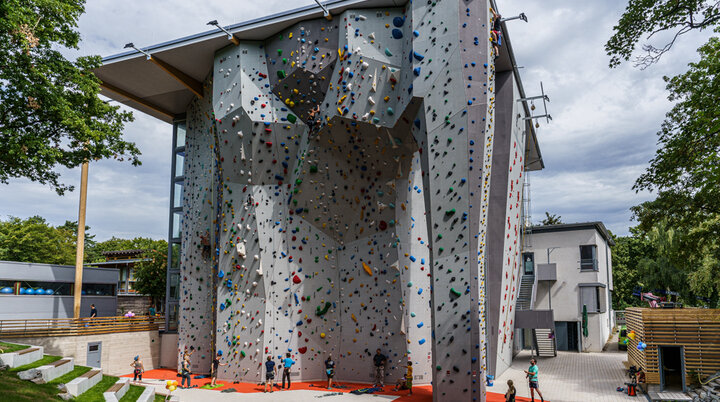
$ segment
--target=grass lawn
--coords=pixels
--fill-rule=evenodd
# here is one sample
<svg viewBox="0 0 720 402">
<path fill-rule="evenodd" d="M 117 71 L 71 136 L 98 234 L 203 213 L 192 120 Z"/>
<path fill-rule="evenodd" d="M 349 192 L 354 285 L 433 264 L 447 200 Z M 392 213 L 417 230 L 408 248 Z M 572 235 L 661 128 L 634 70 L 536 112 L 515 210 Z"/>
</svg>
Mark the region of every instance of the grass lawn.
<svg viewBox="0 0 720 402">
<path fill-rule="evenodd" d="M 49 364 L 61 359 L 61 357 L 57 356 L 51 356 L 45 355 L 44 357 L 37 361 L 26 365 L 14 368 L 8 370 L 8 372 L 15 373 L 33 368 L 39 367 L 40 366 Z"/>
<path fill-rule="evenodd" d="M 27 347 L 29 346 L 19 345 L 13 344 L 0 341 L 0 347 L 1 353 L 10 353 L 29 348 Z"/>
<path fill-rule="evenodd" d="M 123 397 L 124 398 L 121 398 L 119 402 L 129 402 L 136 401 L 140 396 L 143 392 L 145 388 L 140 386 L 130 385 L 129 389 Z"/>
<path fill-rule="evenodd" d="M 62 400 L 57 396 L 58 392 L 57 385 L 53 384 L 35 384 L 29 381 L 19 379 L 15 374 L 8 371 L 0 371 L 0 401 L 25 401 L 29 402 L 42 401 L 58 401 Z"/>
<path fill-rule="evenodd" d="M 74 399 L 74 401 L 79 402 L 87 402 L 104 401 L 103 393 L 109 389 L 118 379 L 118 377 L 110 376 L 103 375 L 103 379 L 97 384 L 81 395 Z"/>
<path fill-rule="evenodd" d="M 62 401 L 58 396 L 59 390 L 57 384 L 66 383 L 79 376 L 91 370 L 91 367 L 77 366 L 69 373 L 57 378 L 46 384 L 36 384 L 29 381 L 19 379 L 16 373 L 51 363 L 61 358 L 57 356 L 44 356 L 41 360 L 21 367 L 0 372 L 0 401 L 34 402 L 39 401 Z M 102 380 L 83 394 L 73 400 L 79 402 L 92 402 L 104 400 L 103 393 L 117 381 L 118 377 L 104 375 Z M 128 391 L 121 401 L 125 402 L 134 401 L 145 391 L 143 387 L 131 385 Z M 156 394 L 154 402 L 164 402 L 164 397 Z"/>
</svg>

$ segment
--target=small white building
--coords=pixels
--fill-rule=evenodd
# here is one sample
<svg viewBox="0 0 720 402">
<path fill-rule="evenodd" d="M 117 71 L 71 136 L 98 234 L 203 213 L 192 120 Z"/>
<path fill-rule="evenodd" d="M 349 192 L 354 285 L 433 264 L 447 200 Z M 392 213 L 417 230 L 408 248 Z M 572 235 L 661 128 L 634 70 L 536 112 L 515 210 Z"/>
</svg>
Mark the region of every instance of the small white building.
<svg viewBox="0 0 720 402">
<path fill-rule="evenodd" d="M 533 284 L 533 290 L 525 293 L 530 295 L 526 309 L 550 314 L 554 323 L 555 347 L 559 350 L 594 352 L 601 351 L 608 339 L 614 325 L 612 307 L 612 266 L 610 246 L 615 244 L 602 222 L 581 223 L 534 226 L 526 234 L 527 238 L 523 256 L 523 284 Z M 587 308 L 587 336 L 583 335 L 582 321 L 584 304 Z M 530 328 L 520 322 L 516 322 L 516 328 Z M 526 336 L 525 344 L 529 344 Z"/>
</svg>

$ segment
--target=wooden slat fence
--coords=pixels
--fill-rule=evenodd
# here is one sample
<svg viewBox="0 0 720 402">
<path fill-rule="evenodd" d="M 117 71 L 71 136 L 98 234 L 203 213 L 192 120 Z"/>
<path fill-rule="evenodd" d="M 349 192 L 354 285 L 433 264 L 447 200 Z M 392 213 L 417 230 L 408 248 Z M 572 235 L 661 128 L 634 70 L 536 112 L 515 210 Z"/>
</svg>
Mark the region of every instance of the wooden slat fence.
<svg viewBox="0 0 720 402">
<path fill-rule="evenodd" d="M 106 317 L 71 319 L 38 319 L 16 320 L 0 320 L 0 338 L 37 337 L 86 335 L 158 330 L 164 329 L 165 318 L 161 316 L 140 316 L 130 317 L 118 316 L 116 317 Z"/>
<path fill-rule="evenodd" d="M 635 330 L 636 336 L 635 340 L 628 340 L 628 359 L 631 364 L 643 369 L 646 374 L 646 379 L 649 384 L 660 384 L 659 359 L 658 352 L 660 346 L 683 346 L 686 367 L 685 376 L 688 383 L 698 379 L 690 377 L 693 372 L 703 377 L 713 374 L 720 369 L 720 309 L 697 309 L 693 308 L 671 309 L 629 308 L 626 312 L 627 331 Z M 648 345 L 644 351 L 638 351 L 637 346 L 640 341 L 644 342 Z"/>
</svg>

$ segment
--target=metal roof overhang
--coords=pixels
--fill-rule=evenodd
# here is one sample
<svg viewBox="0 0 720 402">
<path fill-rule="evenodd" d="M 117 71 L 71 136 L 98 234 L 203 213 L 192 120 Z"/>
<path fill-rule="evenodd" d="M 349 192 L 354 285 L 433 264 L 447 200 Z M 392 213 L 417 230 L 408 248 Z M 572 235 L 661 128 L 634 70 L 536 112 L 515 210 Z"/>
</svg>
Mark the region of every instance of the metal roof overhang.
<svg viewBox="0 0 720 402">
<path fill-rule="evenodd" d="M 194 84 L 203 83 L 211 71 L 216 51 L 231 44 L 226 34 L 218 29 L 214 29 L 141 49 L 151 55 L 155 62 L 149 62 L 144 54 L 133 50 L 104 58 L 102 66 L 93 71 L 102 82 L 101 94 L 139 111 L 169 123 L 184 114 L 189 104 L 196 95 L 193 90 Z M 301 21 L 323 17 L 323 10 L 315 4 L 223 27 L 238 39 L 245 41 L 261 41 Z M 330 0 L 323 5 L 335 16 L 349 9 L 361 9 L 399 7 L 407 5 L 408 0 Z M 507 31 L 503 22 L 504 40 L 503 50 L 497 62 L 497 71 L 513 70 L 519 87 L 521 96 L 525 96 Z M 526 146 L 526 170 L 539 170 L 544 167 L 533 125 L 528 121 L 528 140 Z M 166 71 L 168 66 L 181 75 Z M 526 114 L 530 115 L 526 104 Z"/>
</svg>

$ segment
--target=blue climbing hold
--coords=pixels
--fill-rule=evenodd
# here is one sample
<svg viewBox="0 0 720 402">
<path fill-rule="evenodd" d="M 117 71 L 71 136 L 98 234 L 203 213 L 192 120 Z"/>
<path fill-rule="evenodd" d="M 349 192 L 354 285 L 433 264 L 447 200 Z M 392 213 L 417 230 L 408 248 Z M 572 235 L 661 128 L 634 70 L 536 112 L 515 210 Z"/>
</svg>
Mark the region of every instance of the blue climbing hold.
<svg viewBox="0 0 720 402">
<path fill-rule="evenodd" d="M 400 29 L 394 28 L 391 32 L 393 38 L 395 39 L 399 39 L 403 38 L 403 33 Z"/>
<path fill-rule="evenodd" d="M 405 21 L 406 20 L 402 17 L 401 17 L 398 16 L 393 19 L 393 25 L 398 28 L 403 26 Z"/>
</svg>

